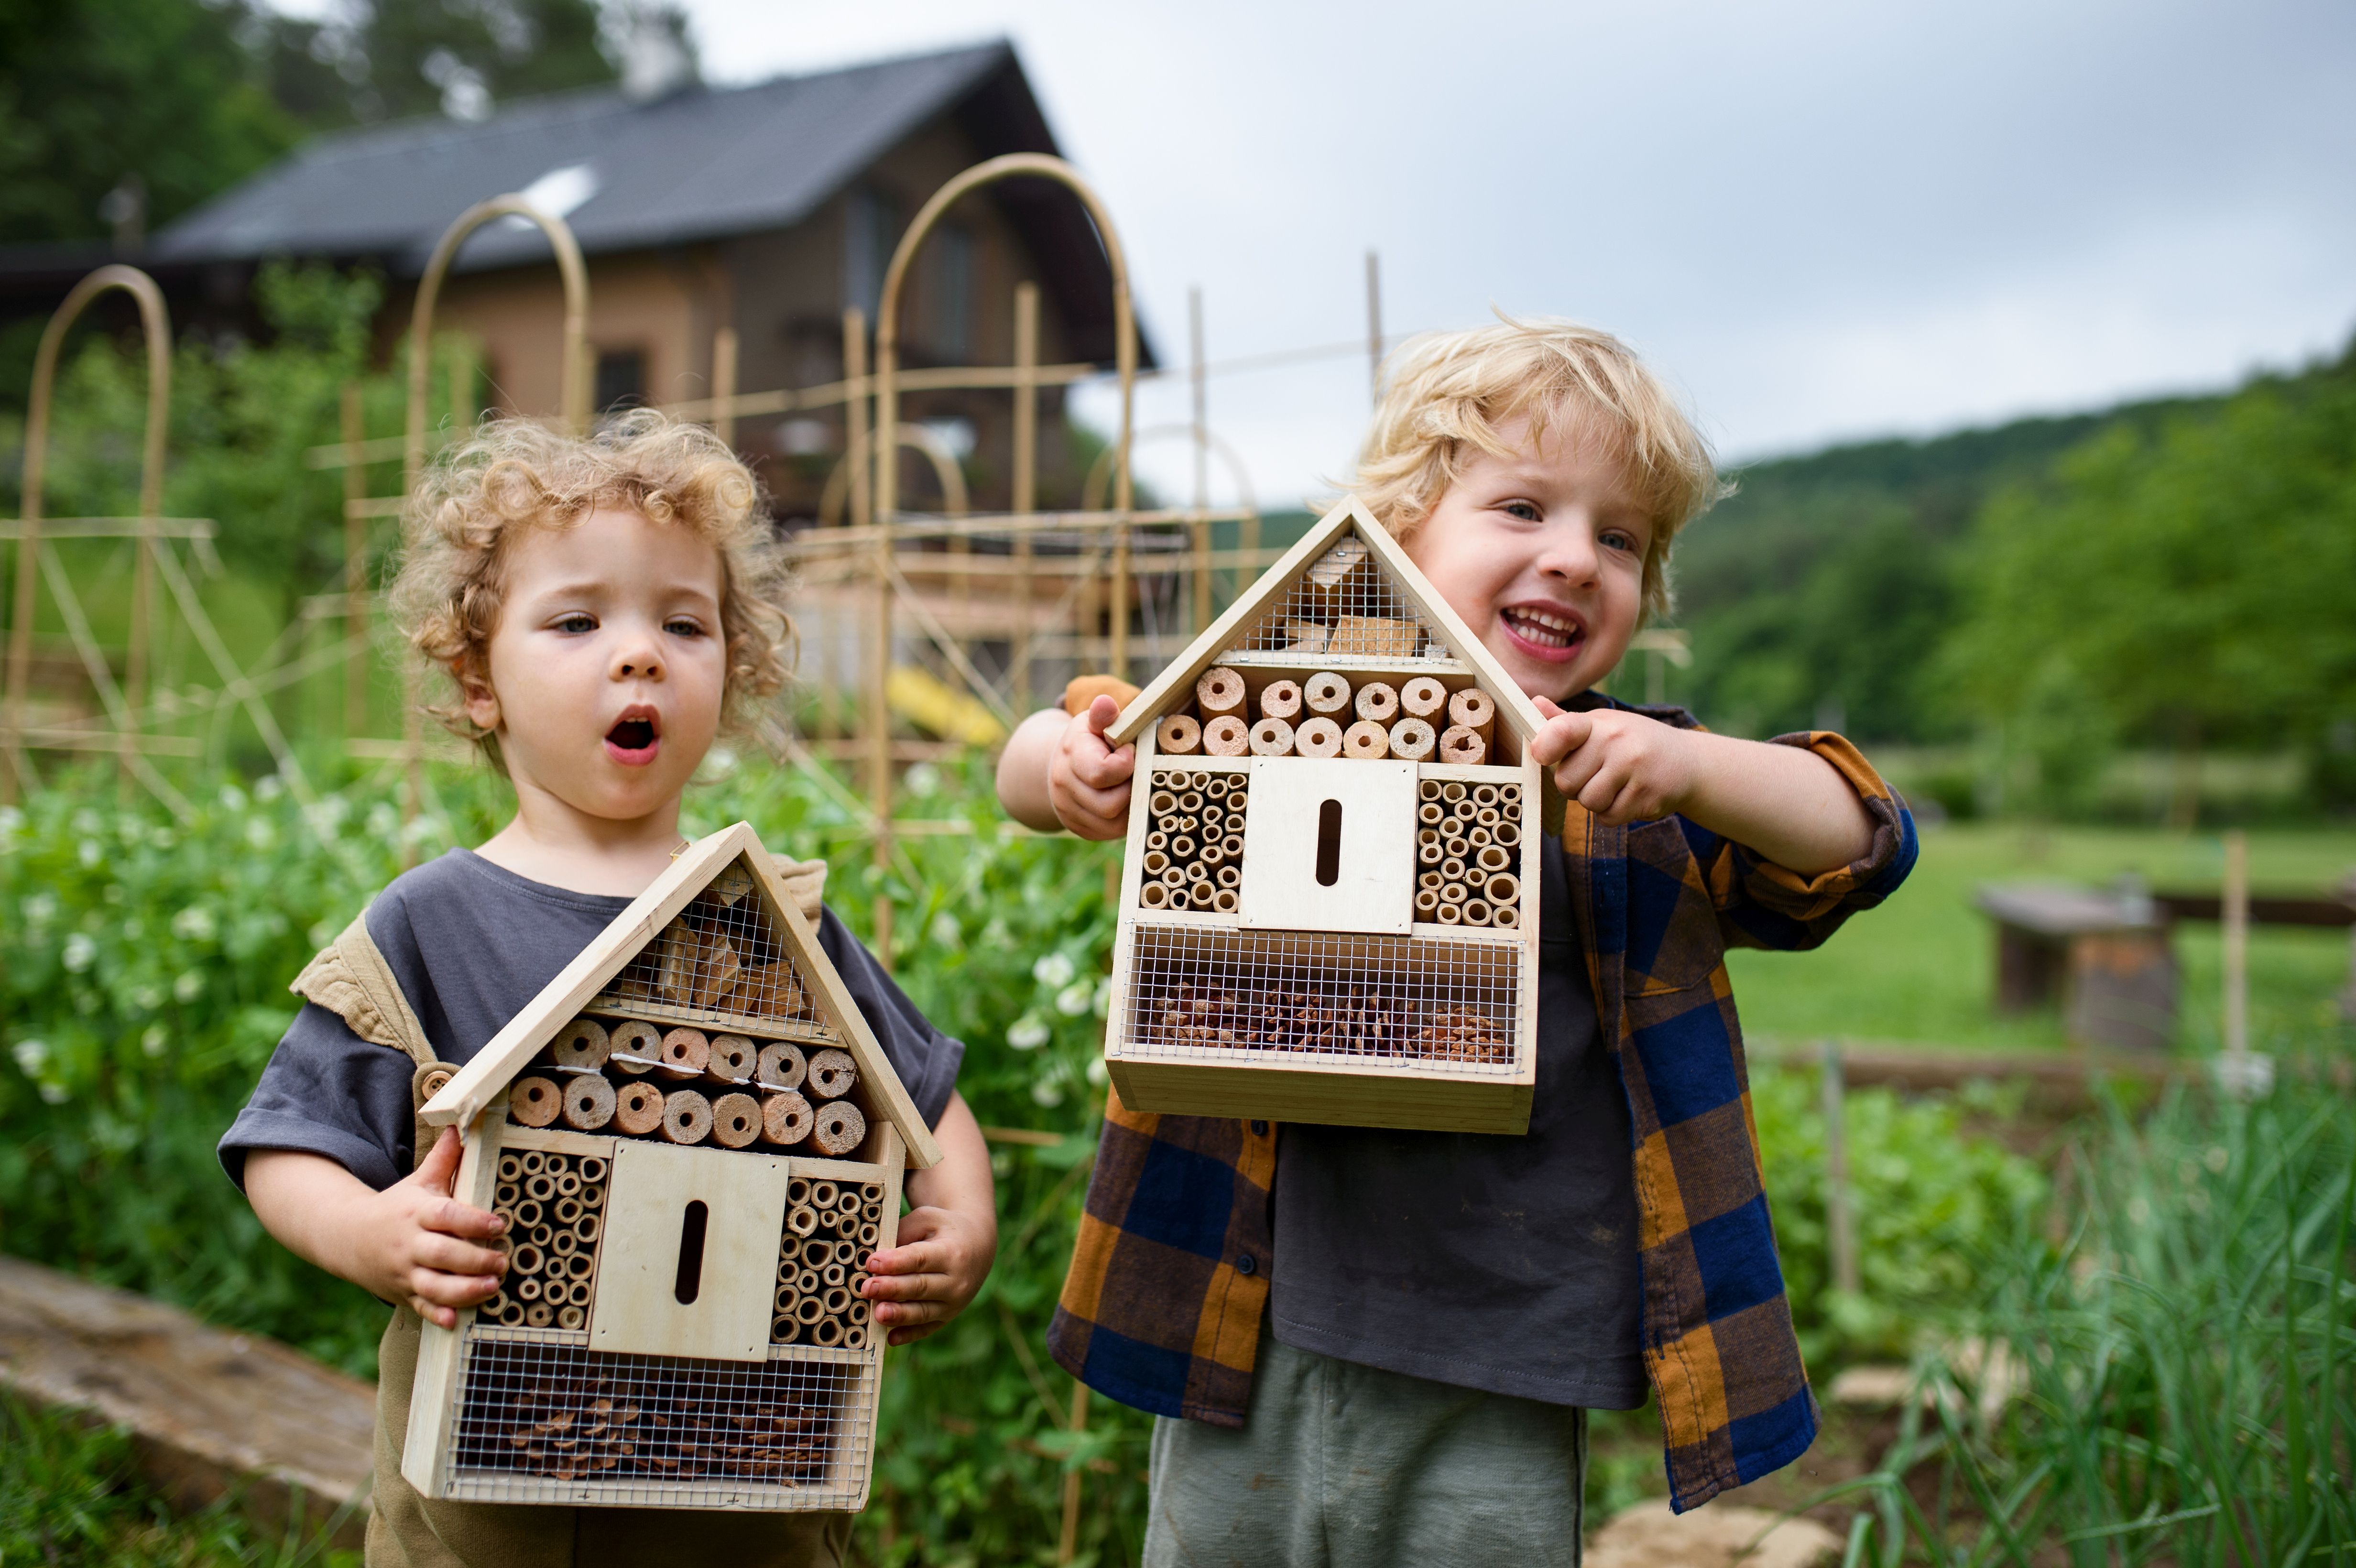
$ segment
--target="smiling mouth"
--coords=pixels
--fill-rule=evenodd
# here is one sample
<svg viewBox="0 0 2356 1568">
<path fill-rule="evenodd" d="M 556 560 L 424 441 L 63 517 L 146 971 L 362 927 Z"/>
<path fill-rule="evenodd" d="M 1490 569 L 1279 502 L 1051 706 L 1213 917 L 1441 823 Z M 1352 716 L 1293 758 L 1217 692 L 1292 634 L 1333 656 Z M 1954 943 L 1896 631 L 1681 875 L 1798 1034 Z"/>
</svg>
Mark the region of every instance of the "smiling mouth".
<svg viewBox="0 0 2356 1568">
<path fill-rule="evenodd" d="M 1539 647 L 1557 650 L 1570 648 L 1584 637 L 1583 628 L 1572 618 L 1525 607 L 1503 610 L 1501 617 L 1508 627 L 1523 640 Z"/>
</svg>

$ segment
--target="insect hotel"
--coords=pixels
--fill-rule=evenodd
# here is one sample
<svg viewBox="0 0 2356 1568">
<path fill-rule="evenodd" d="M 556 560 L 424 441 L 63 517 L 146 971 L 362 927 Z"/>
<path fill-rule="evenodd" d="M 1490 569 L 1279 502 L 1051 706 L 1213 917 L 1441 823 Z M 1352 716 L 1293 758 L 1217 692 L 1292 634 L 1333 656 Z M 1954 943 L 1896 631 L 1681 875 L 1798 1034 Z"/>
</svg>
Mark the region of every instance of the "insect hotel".
<svg viewBox="0 0 2356 1568">
<path fill-rule="evenodd" d="M 1139 748 L 1116 949 L 1107 1065 L 1124 1105 L 1145 1112 L 1514 1134 L 1526 1132 L 1535 1079 L 1540 773 L 1522 753 L 1541 716 L 1354 496 L 1336 507 L 1122 712 L 1108 739 Z"/>
<path fill-rule="evenodd" d="M 425 1497 L 499 1502 L 756 1509 L 858 1509 L 868 1493 L 884 1337 L 859 1292 L 865 1258 L 894 1240 L 904 1166 L 930 1167 L 940 1157 L 928 1131 L 753 830 L 741 823 L 694 844 L 423 1108 L 425 1121 L 466 1129 L 455 1196 L 507 1217 L 509 1266 L 499 1293 L 445 1329 L 425 1325 L 402 1470 Z"/>
</svg>

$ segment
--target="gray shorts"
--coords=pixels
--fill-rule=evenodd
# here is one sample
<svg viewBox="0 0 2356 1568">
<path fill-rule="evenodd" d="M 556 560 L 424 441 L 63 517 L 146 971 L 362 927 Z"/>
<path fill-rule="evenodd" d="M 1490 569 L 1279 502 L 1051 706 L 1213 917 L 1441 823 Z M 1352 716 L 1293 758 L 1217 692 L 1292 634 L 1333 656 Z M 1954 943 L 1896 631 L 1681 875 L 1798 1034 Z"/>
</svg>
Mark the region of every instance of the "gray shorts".
<svg viewBox="0 0 2356 1568">
<path fill-rule="evenodd" d="M 1239 1431 L 1161 1417 L 1154 1424 L 1144 1568 L 1578 1568 L 1580 1560 L 1587 1457 L 1585 1410 L 1457 1388 L 1285 1347 L 1263 1326 L 1247 1424 Z"/>
</svg>

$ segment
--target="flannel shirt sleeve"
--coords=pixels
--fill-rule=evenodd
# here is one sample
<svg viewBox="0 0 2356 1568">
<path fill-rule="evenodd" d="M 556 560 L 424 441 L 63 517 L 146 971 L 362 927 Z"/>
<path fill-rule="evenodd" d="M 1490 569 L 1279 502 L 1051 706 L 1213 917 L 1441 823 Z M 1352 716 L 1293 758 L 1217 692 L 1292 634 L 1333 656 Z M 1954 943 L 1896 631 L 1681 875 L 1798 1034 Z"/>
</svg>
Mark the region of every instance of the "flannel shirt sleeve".
<svg viewBox="0 0 2356 1568">
<path fill-rule="evenodd" d="M 1907 878 L 1920 850 L 1913 820 L 1903 802 L 1850 742 L 1834 732 L 1812 731 L 1777 736 L 1770 743 L 1805 748 L 1830 763 L 1856 793 L 1874 824 L 1869 852 L 1854 863 L 1810 877 L 1776 864 L 1738 843 L 1679 818 L 1715 904 L 1725 945 L 1803 951 L 1821 945 L 1853 912 L 1879 904 Z"/>
</svg>

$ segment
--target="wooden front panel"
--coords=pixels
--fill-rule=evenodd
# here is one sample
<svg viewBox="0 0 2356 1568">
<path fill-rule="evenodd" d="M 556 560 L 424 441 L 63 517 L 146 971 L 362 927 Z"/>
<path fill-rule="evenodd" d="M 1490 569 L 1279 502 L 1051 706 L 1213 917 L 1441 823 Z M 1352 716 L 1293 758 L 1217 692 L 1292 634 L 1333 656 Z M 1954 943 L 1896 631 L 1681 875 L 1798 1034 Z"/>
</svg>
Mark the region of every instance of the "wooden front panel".
<svg viewBox="0 0 2356 1568">
<path fill-rule="evenodd" d="M 1406 934 L 1412 923 L 1415 883 L 1416 770 L 1411 763 L 1263 757 L 1254 764 L 1247 813 L 1240 912 L 1246 927 L 1276 930 L 1359 932 Z"/>
<path fill-rule="evenodd" d="M 589 1328 L 591 1348 L 598 1351 L 734 1360 L 761 1360 L 767 1355 L 779 1236 L 784 1223 L 789 1168 L 787 1158 L 620 1140 L 615 1150 L 607 1218 Z M 702 1205 L 701 1267 L 693 1270 L 692 1299 L 683 1301 L 681 1257 L 694 1204 Z"/>
</svg>

